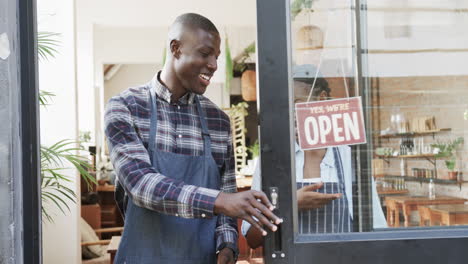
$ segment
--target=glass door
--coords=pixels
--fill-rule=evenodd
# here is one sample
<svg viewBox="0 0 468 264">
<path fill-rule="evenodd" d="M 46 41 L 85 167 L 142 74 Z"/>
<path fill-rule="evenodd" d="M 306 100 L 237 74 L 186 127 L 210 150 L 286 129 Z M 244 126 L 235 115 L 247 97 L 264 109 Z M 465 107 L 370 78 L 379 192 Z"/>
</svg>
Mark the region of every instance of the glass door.
<svg viewBox="0 0 468 264">
<path fill-rule="evenodd" d="M 259 125 L 261 152 L 262 190 L 272 197 L 278 197 L 276 213 L 285 220 L 279 231 L 268 235 L 265 240 L 265 262 L 271 263 L 465 263 L 468 253 L 464 248 L 468 241 L 468 170 L 466 166 L 468 159 L 468 100 L 468 31 L 468 2 L 455 0 L 444 1 L 388 0 L 371 1 L 349 0 L 257 0 L 258 36 Z"/>
</svg>

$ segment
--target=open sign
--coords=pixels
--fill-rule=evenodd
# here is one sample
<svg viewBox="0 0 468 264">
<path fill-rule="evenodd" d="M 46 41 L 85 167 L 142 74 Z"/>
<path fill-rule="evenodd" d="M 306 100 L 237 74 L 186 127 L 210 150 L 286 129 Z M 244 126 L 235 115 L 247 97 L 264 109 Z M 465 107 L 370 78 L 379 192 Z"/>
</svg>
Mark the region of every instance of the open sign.
<svg viewBox="0 0 468 264">
<path fill-rule="evenodd" d="M 351 98 L 340 99 L 301 103 L 295 104 L 297 128 L 300 147 L 304 150 L 322 148 L 343 145 L 361 144 L 366 143 L 366 138 L 361 99 L 360 97 L 355 97 Z"/>
</svg>

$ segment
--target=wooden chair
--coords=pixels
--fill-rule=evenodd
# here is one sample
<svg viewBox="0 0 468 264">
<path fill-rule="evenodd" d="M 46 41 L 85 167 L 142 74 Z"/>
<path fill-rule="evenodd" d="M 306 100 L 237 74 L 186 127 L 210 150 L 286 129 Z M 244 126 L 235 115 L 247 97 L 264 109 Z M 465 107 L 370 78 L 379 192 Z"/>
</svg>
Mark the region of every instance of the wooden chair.
<svg viewBox="0 0 468 264">
<path fill-rule="evenodd" d="M 418 206 L 418 210 L 420 217 L 420 226 L 426 226 L 426 223 L 428 223 L 428 226 L 435 226 L 437 222 L 439 224 L 437 225 L 442 225 L 442 221 L 441 216 L 440 214 L 433 213 L 430 208 L 429 208 L 425 206 Z"/>
<path fill-rule="evenodd" d="M 399 226 L 399 209 L 400 209 L 397 205 L 393 200 L 386 199 L 385 203 L 387 208 L 387 222 L 389 227 L 392 227 Z"/>
<path fill-rule="evenodd" d="M 431 222 L 430 209 L 424 206 L 418 206 L 418 210 L 420 219 L 419 224 L 421 226 L 431 226 L 434 224 L 432 223 Z"/>
<path fill-rule="evenodd" d="M 92 235 L 92 236 L 88 235 L 92 232 L 90 227 L 86 226 L 85 233 L 81 233 L 88 237 L 84 239 L 88 239 L 93 236 L 95 238 L 89 239 L 94 241 L 81 242 L 82 249 L 84 250 L 86 249 L 82 247 L 97 246 L 104 246 L 109 245 L 112 239 L 100 239 L 102 234 L 106 233 L 110 234 L 115 233 L 121 234 L 123 231 L 123 227 L 100 228 L 96 229 L 92 229 L 96 236 Z M 89 258 L 89 254 L 94 255 L 96 254 L 101 256 L 89 259 L 82 260 L 82 264 L 107 264 L 111 263 L 112 259 L 111 258 L 111 254 L 107 254 L 108 251 L 107 248 L 95 248 L 92 252 L 90 248 L 86 248 L 87 252 Z M 84 228 L 83 226 L 80 228 Z"/>
<path fill-rule="evenodd" d="M 115 233 L 119 232 L 121 234 L 123 231 L 123 227 L 114 227 L 112 228 L 104 228 L 96 229 L 94 230 L 98 236 L 103 233 Z M 81 246 L 103 245 L 107 245 L 110 243 L 111 239 L 107 239 L 105 240 L 101 240 L 93 242 L 85 242 L 81 243 Z"/>
</svg>

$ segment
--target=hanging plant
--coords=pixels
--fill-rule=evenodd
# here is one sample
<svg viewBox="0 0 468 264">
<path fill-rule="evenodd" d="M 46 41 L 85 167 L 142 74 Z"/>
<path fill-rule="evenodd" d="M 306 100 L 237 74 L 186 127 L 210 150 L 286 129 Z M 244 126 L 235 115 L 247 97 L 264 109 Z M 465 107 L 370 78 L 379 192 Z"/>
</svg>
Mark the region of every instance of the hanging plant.
<svg viewBox="0 0 468 264">
<path fill-rule="evenodd" d="M 234 62 L 233 69 L 236 72 L 242 73 L 243 72 L 247 69 L 247 61 L 250 60 L 251 60 L 251 55 L 255 53 L 256 51 L 255 42 L 253 42 L 245 48 L 239 58 Z"/>
<path fill-rule="evenodd" d="M 307 9 L 311 10 L 312 8 L 312 6 L 315 0 L 294 0 L 292 4 L 291 5 L 291 13 L 293 20 L 303 9 Z"/>
</svg>

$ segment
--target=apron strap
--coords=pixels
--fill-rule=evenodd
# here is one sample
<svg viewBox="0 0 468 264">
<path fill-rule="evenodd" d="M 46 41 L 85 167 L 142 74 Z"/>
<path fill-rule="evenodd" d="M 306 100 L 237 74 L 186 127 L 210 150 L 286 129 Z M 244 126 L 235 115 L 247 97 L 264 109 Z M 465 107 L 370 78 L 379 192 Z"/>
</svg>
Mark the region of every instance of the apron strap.
<svg viewBox="0 0 468 264">
<path fill-rule="evenodd" d="M 342 188 L 343 192 L 343 203 L 345 203 L 347 208 L 348 202 L 348 198 L 346 194 L 345 184 L 344 175 L 344 169 L 339 149 L 340 148 L 334 147 L 333 150 L 334 151 L 335 165 L 337 171 L 340 187 Z M 344 223 L 346 227 L 347 225 L 348 232 L 351 232 L 351 223 L 350 219 L 344 219 L 345 221 Z"/>
<path fill-rule="evenodd" d="M 155 95 L 156 93 L 153 87 L 149 91 L 150 96 L 151 112 L 150 134 L 149 139 L 148 151 L 150 154 L 150 159 L 152 159 L 152 153 L 154 153 L 156 146 L 157 119 L 157 99 Z M 204 143 L 204 156 L 212 156 L 211 147 L 211 139 L 208 131 L 208 127 L 205 113 L 202 108 L 197 95 L 195 95 L 195 101 L 198 113 L 199 113 L 200 122 L 202 130 L 202 135 Z"/>
<path fill-rule="evenodd" d="M 343 166 L 341 156 L 338 148 L 337 147 L 333 147 L 333 151 L 334 155 L 335 166 L 337 173 L 339 185 L 344 188 L 345 185 L 344 174 Z"/>
<path fill-rule="evenodd" d="M 212 155 L 211 148 L 211 138 L 208 129 L 205 112 L 204 112 L 202 108 L 199 100 L 198 95 L 195 95 L 195 101 L 197 108 L 198 114 L 199 112 L 200 121 L 202 129 L 202 136 L 204 140 L 204 152 L 205 156 L 210 156 Z"/>
<path fill-rule="evenodd" d="M 150 97 L 151 111 L 150 132 L 149 138 L 148 151 L 150 155 L 150 158 L 153 164 L 153 154 L 155 150 L 157 125 L 157 102 L 155 94 L 155 91 L 153 87 L 149 90 Z"/>
</svg>

